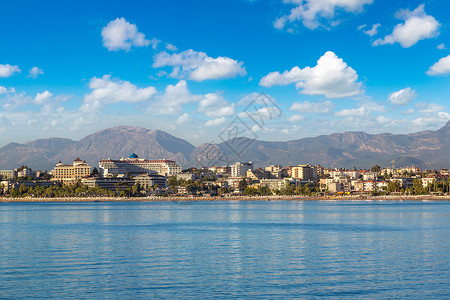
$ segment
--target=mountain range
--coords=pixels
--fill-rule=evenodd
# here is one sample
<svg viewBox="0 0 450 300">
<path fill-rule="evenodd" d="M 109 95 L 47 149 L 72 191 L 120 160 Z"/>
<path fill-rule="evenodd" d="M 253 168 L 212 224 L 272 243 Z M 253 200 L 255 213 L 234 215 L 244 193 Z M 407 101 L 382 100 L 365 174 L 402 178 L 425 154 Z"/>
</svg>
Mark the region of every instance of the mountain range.
<svg viewBox="0 0 450 300">
<path fill-rule="evenodd" d="M 279 164 L 285 166 L 305 163 L 320 164 L 326 167 L 367 168 L 377 164 L 383 167 L 393 165 L 397 167 L 412 165 L 428 168 L 447 168 L 450 164 L 450 120 L 445 126 L 435 131 L 425 131 L 409 134 L 369 134 L 362 132 L 346 132 L 282 142 L 268 142 L 241 137 L 217 144 L 203 144 L 197 147 L 186 141 L 159 130 L 149 130 L 141 127 L 119 126 L 94 133 L 78 141 L 64 138 L 53 138 L 41 139 L 21 144 L 17 143 L 10 143 L 0 149 L 0 169 L 12 169 L 25 164 L 34 169 L 51 170 L 57 162 L 70 163 L 77 157 L 87 161 L 92 167 L 98 166 L 98 161 L 104 158 L 117 159 L 135 153 L 140 157 L 151 159 L 170 159 L 179 162 L 183 168 L 231 164 L 237 161 L 253 161 L 256 166 Z"/>
</svg>

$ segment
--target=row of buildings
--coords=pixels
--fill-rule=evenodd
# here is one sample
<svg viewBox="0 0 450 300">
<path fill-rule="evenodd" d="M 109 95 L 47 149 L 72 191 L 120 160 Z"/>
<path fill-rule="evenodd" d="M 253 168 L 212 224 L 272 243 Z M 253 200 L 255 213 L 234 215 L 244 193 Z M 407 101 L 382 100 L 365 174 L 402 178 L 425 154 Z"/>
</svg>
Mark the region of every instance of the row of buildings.
<svg viewBox="0 0 450 300">
<path fill-rule="evenodd" d="M 109 159 L 111 158 L 101 160 L 98 164 L 99 168 L 99 175 L 102 177 L 109 178 L 126 175 L 135 176 L 146 174 L 160 175 L 165 177 L 172 176 L 181 172 L 181 165 L 171 160 L 153 160 L 141 159 L 134 153 L 127 158 L 122 158 L 118 160 Z M 91 166 L 77 157 L 72 164 L 64 164 L 60 161 L 50 173 L 55 181 L 60 181 L 66 183 L 71 183 L 88 176 L 91 174 Z"/>
<path fill-rule="evenodd" d="M 396 169 L 392 168 L 365 170 L 328 169 L 318 165 L 303 164 L 295 166 L 282 167 L 281 165 L 273 165 L 255 169 L 253 162 L 237 162 L 233 165 L 223 166 L 214 166 L 207 168 L 197 169 L 193 168 L 183 171 L 180 164 L 172 160 L 151 160 L 140 158 L 134 153 L 127 158 L 115 159 L 110 158 L 99 160 L 98 165 L 98 172 L 95 173 L 90 165 L 79 158 L 75 159 L 72 164 L 63 164 L 60 160 L 50 173 L 52 182 L 60 182 L 66 184 L 72 184 L 79 181 L 83 184 L 90 187 L 100 187 L 112 190 L 122 190 L 138 184 L 145 189 L 168 188 L 167 180 L 170 176 L 189 182 L 201 181 L 208 176 L 208 182 L 204 184 L 234 189 L 238 192 L 242 189 L 242 182 L 256 188 L 266 187 L 272 190 L 280 190 L 290 186 L 306 185 L 308 183 L 317 186 L 320 191 L 330 193 L 367 192 L 385 190 L 391 181 L 397 181 L 400 186 L 406 188 L 412 187 L 415 178 L 421 178 L 424 187 L 434 182 L 438 182 L 448 177 L 450 173 L 447 169 L 442 169 L 439 173 L 423 176 L 421 169 L 414 166 Z M 13 170 L 0 170 L 0 175 L 4 180 L 9 181 L 8 186 L 15 188 L 11 180 L 18 177 L 39 177 L 39 173 L 23 166 L 19 169 Z"/>
<path fill-rule="evenodd" d="M 99 174 L 91 174 L 91 166 L 79 158 L 75 159 L 72 164 L 64 164 L 60 161 L 51 172 L 52 180 L 62 182 L 65 184 L 73 184 L 79 180 L 84 184 L 90 187 L 97 186 L 110 189 L 116 189 L 118 186 L 125 187 L 131 186 L 137 183 L 142 187 L 147 188 L 157 186 L 163 188 L 167 187 L 167 177 L 175 175 L 181 172 L 181 165 L 172 160 L 149 160 L 140 158 L 134 153 L 127 158 L 123 158 L 116 160 L 110 158 L 102 160 L 98 162 Z"/>
<path fill-rule="evenodd" d="M 272 165 L 261 168 L 254 168 L 253 162 L 240 162 L 227 166 L 214 166 L 207 168 L 198 169 L 192 168 L 176 175 L 177 179 L 193 182 L 207 178 L 208 180 L 202 182 L 202 185 L 214 186 L 228 189 L 231 193 L 236 194 L 242 193 L 245 187 L 249 187 L 257 189 L 262 188 L 268 188 L 273 191 L 285 189 L 290 186 L 295 188 L 299 185 L 305 185 L 308 183 L 314 184 L 318 182 L 319 167 L 311 165 L 300 165 L 292 167 L 283 167 L 280 165 Z M 177 189 L 181 195 L 185 192 L 185 188 Z M 214 178 L 213 182 L 210 178 Z"/>
<path fill-rule="evenodd" d="M 14 189 L 23 184 L 27 187 L 37 185 L 50 185 L 54 183 L 73 184 L 79 181 L 83 184 L 90 187 L 100 187 L 116 191 L 128 188 L 138 183 L 143 189 L 158 188 L 167 188 L 167 178 L 181 172 L 181 165 L 172 160 L 153 160 L 141 159 L 134 153 L 127 158 L 123 158 L 115 160 L 109 158 L 99 161 L 98 166 L 98 174 L 93 174 L 93 169 L 87 162 L 77 158 L 70 164 L 63 164 L 60 160 L 50 173 L 51 177 L 51 181 L 34 181 L 30 180 L 24 181 L 18 181 L 13 179 L 24 178 L 30 176 L 34 179 L 40 175 L 35 172 L 25 167 L 20 170 L 0 170 L 0 175 L 3 180 L 2 183 L 3 190 L 7 190 Z"/>
<path fill-rule="evenodd" d="M 424 172 L 419 168 L 413 166 L 394 169 L 395 168 L 380 168 L 376 166 L 370 170 L 364 170 L 330 169 L 317 165 L 304 164 L 296 166 L 283 167 L 279 165 L 273 165 L 255 169 L 252 162 L 238 162 L 230 166 L 216 166 L 200 170 L 191 170 L 191 172 L 178 174 L 176 178 L 187 180 L 196 180 L 201 179 L 201 174 L 207 175 L 209 171 L 215 175 L 215 183 L 223 187 L 234 188 L 238 193 L 238 188 L 243 187 L 239 184 L 244 180 L 253 188 L 267 187 L 273 190 L 280 190 L 290 186 L 306 185 L 307 183 L 318 188 L 315 190 L 325 193 L 364 193 L 382 191 L 388 190 L 390 182 L 395 182 L 395 186 L 405 189 L 412 188 L 414 184 L 415 179 L 419 179 L 424 189 L 434 183 L 438 183 L 446 179 L 450 176 L 450 172 L 446 169 L 435 171 Z"/>
<path fill-rule="evenodd" d="M 194 181 L 202 179 L 207 175 L 215 177 L 212 184 L 222 187 L 238 190 L 242 181 L 256 188 L 265 187 L 275 190 L 280 190 L 290 186 L 304 185 L 308 183 L 319 185 L 320 191 L 329 193 L 368 192 L 386 190 L 390 181 L 397 181 L 400 187 L 409 188 L 413 186 L 414 179 L 421 178 L 424 187 L 436 181 L 438 182 L 448 177 L 449 171 L 445 168 L 438 174 L 433 174 L 426 177 L 421 176 L 421 169 L 413 166 L 396 169 L 362 170 L 328 169 L 318 165 L 303 164 L 296 166 L 283 167 L 279 165 L 272 165 L 255 169 L 252 162 L 238 162 L 229 166 L 215 166 L 200 170 L 192 169 L 182 172 L 181 166 L 173 160 L 153 160 L 141 159 L 134 153 L 127 158 L 115 160 L 109 158 L 99 161 L 99 176 L 89 176 L 91 168 L 86 162 L 79 159 L 75 160 L 72 165 L 63 165 L 60 161 L 52 172 L 53 180 L 70 184 L 80 179 L 82 183 L 92 187 L 97 186 L 108 188 L 131 185 L 137 183 L 143 187 L 148 188 L 156 186 L 163 188 L 167 187 L 167 178 L 173 176 L 179 179 Z M 390 178 L 385 178 L 388 173 Z"/>
<path fill-rule="evenodd" d="M 12 170 L 0 170 L 0 178 L 4 179 L 9 180 L 17 178 L 24 178 L 31 177 L 33 178 L 40 177 L 40 171 L 33 171 L 32 169 L 25 167 L 21 168 Z"/>
</svg>

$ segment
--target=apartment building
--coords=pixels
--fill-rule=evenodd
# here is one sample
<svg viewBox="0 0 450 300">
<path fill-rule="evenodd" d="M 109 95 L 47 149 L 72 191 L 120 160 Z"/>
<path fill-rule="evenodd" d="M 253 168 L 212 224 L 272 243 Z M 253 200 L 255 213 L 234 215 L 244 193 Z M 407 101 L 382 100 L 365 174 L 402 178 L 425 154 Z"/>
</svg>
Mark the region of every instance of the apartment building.
<svg viewBox="0 0 450 300">
<path fill-rule="evenodd" d="M 231 165 L 231 177 L 244 177 L 247 175 L 247 171 L 249 171 L 253 170 L 253 164 L 251 161 L 247 163 L 245 162 L 237 162 L 233 165 Z"/>
<path fill-rule="evenodd" d="M 52 171 L 52 181 L 59 181 L 65 184 L 71 184 L 75 183 L 79 179 L 89 176 L 91 171 L 91 166 L 84 161 L 83 162 L 80 158 L 76 158 L 72 164 L 65 165 L 60 160 L 59 162 Z"/>
<path fill-rule="evenodd" d="M 316 179 L 317 177 L 317 168 L 318 167 L 307 164 L 303 165 L 300 165 L 292 167 L 292 178 L 299 179 L 305 181 L 311 181 Z"/>
</svg>

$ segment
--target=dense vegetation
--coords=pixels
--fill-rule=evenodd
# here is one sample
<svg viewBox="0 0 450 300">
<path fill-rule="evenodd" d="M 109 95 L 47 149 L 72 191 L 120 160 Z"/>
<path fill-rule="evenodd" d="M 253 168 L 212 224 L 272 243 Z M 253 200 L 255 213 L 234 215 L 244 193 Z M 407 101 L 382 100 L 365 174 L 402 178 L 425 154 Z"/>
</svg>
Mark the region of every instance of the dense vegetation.
<svg viewBox="0 0 450 300">
<path fill-rule="evenodd" d="M 418 179 L 414 179 L 413 183 L 413 187 L 407 188 L 401 187 L 398 181 L 390 181 L 387 187 L 386 192 L 393 193 L 403 193 L 413 195 L 439 194 L 450 193 L 450 179 L 443 180 L 440 182 L 434 181 L 424 188 L 421 178 Z"/>
<path fill-rule="evenodd" d="M 93 188 L 90 188 L 78 182 L 73 185 L 65 185 L 59 184 L 48 186 L 40 186 L 38 182 L 35 187 L 28 187 L 23 183 L 18 189 L 14 189 L 10 191 L 10 196 L 15 198 L 24 197 L 47 197 L 51 198 L 56 197 L 85 197 L 108 196 L 115 196 L 116 193 L 108 190 L 97 187 Z"/>
</svg>

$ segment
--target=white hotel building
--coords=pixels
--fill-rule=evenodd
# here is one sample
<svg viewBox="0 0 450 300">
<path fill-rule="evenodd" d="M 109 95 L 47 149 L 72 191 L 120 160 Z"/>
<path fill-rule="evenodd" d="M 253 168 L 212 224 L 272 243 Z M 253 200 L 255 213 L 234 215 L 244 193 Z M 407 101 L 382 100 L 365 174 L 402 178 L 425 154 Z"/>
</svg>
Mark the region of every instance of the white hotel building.
<svg viewBox="0 0 450 300">
<path fill-rule="evenodd" d="M 99 169 L 101 176 L 105 177 L 128 173 L 133 176 L 143 174 L 157 174 L 165 176 L 172 176 L 177 174 L 181 172 L 181 165 L 174 161 L 170 160 L 150 160 L 138 158 L 138 156 L 134 153 L 128 158 L 121 158 L 120 160 L 104 159 L 99 162 Z"/>
<path fill-rule="evenodd" d="M 245 162 L 237 162 L 233 165 L 231 165 L 231 177 L 246 177 L 247 173 L 247 171 L 252 170 L 253 170 L 253 164 L 251 161 L 247 163 Z"/>
</svg>

